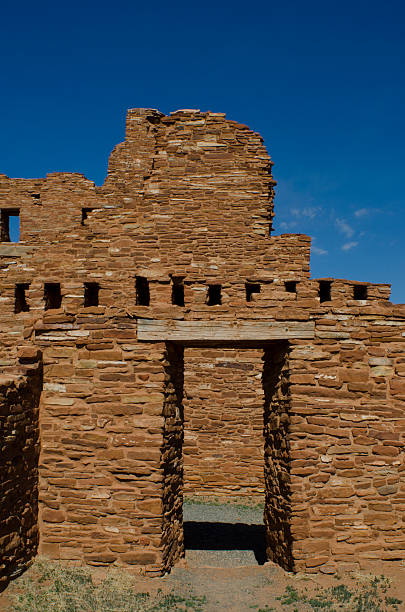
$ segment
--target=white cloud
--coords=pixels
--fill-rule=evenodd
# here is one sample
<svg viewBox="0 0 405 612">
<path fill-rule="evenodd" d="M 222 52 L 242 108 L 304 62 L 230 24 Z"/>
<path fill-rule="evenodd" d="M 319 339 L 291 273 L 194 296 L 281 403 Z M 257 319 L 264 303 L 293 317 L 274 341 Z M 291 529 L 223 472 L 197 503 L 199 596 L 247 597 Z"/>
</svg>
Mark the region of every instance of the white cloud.
<svg viewBox="0 0 405 612">
<path fill-rule="evenodd" d="M 377 208 L 369 208 L 365 207 L 355 210 L 354 213 L 355 217 L 360 218 L 366 216 L 383 212 L 381 209 Z"/>
<path fill-rule="evenodd" d="M 297 217 L 307 217 L 311 219 L 315 218 L 319 213 L 321 209 L 319 208 L 321 207 L 313 207 L 309 206 L 307 207 L 299 208 L 295 208 L 291 209 L 291 214 Z"/>
<path fill-rule="evenodd" d="M 338 230 L 348 238 L 351 238 L 354 234 L 354 230 L 344 219 L 336 218 L 335 222 L 338 229 Z"/>
<path fill-rule="evenodd" d="M 289 230 L 294 228 L 297 226 L 297 222 L 295 221 L 291 222 L 287 222 L 283 221 L 279 223 L 279 226 L 281 230 Z"/>
<path fill-rule="evenodd" d="M 342 248 L 343 251 L 348 251 L 357 246 L 358 246 L 358 242 L 354 241 L 353 241 L 351 242 L 350 242 L 343 244 L 341 248 Z"/>
<path fill-rule="evenodd" d="M 370 214 L 371 210 L 371 209 L 366 208 L 363 208 L 356 210 L 354 213 L 355 216 L 359 218 L 367 215 Z"/>
<path fill-rule="evenodd" d="M 324 249 L 314 246 L 312 246 L 312 251 L 314 254 L 321 255 L 327 255 L 328 253 L 328 251 Z"/>
</svg>

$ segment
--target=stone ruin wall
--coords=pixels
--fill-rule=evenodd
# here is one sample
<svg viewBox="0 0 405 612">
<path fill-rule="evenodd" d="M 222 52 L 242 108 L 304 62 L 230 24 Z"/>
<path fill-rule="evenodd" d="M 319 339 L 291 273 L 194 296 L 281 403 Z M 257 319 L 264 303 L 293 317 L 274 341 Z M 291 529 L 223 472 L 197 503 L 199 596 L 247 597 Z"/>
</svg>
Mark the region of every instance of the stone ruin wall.
<svg viewBox="0 0 405 612">
<path fill-rule="evenodd" d="M 331 279 L 331 298 L 320 302 L 320 282 L 309 277 L 310 239 L 302 235 L 271 236 L 273 182 L 270 161 L 259 135 L 217 113 L 178 112 L 166 117 L 155 111 L 134 109 L 128 113 L 126 140 L 112 152 L 106 184 L 99 188 L 80 175 L 58 173 L 36 180 L 0 178 L 0 209 L 20 210 L 21 242 L 0 244 L 0 363 L 6 376 L 25 376 L 19 356 L 42 353 L 43 379 L 40 406 L 39 512 L 40 552 L 54 558 L 93 564 L 116 564 L 161 574 L 183 553 L 181 495 L 242 494 L 266 499 L 268 556 L 288 569 L 311 571 L 366 567 L 375 562 L 405 559 L 404 409 L 405 393 L 405 307 L 389 303 L 389 285 L 367 284 L 367 300 L 353 299 L 353 281 Z M 206 330 L 205 342 L 141 341 L 138 328 L 139 319 L 199 324 Z M 230 324 L 252 330 L 252 343 L 216 341 L 212 324 Z M 273 329 L 307 329 L 312 334 L 269 342 L 254 334 L 258 324 Z M 44 283 L 61 283 L 61 308 L 44 310 Z M 99 305 L 84 307 L 84 283 L 99 283 Z M 29 285 L 26 294 L 29 310 L 15 313 L 15 284 Z M 147 278 L 150 302 L 141 306 L 135 277 Z M 221 285 L 221 304 L 207 305 L 208 285 Z M 35 552 L 35 535 L 21 545 L 21 565 Z M 173 287 L 177 282 L 184 287 L 184 306 L 172 304 Z M 21 500 L 36 494 L 32 484 L 22 484 Z M 261 289 L 246 300 L 246 282 Z M 35 401 L 24 413 L 37 419 Z M 7 563 L 8 531 L 2 550 Z M 1 516 L 13 511 L 4 503 Z"/>
</svg>

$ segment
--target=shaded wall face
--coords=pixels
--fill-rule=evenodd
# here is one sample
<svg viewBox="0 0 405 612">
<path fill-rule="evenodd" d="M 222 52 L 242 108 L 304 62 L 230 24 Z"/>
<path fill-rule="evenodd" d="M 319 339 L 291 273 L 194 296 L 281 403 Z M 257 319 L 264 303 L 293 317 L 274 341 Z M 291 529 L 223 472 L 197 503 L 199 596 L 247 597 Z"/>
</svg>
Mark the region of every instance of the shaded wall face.
<svg viewBox="0 0 405 612">
<path fill-rule="evenodd" d="M 187 348 L 184 352 L 184 489 L 185 495 L 253 495 L 262 500 L 264 491 L 263 458 L 263 419 L 264 397 L 262 382 L 263 350 L 256 348 Z"/>
<path fill-rule="evenodd" d="M 182 455 L 183 439 L 183 390 L 184 380 L 183 347 L 167 343 L 163 361 L 165 374 L 164 381 L 164 389 L 163 412 L 164 420 L 163 437 L 161 451 L 161 467 L 163 478 L 162 503 L 163 510 L 162 519 L 162 536 L 163 564 L 164 568 L 167 572 L 184 552 L 183 517 L 182 507 L 183 497 L 183 459 Z"/>
<path fill-rule="evenodd" d="M 0 381 L 0 590 L 6 585 L 9 578 L 21 572 L 36 553 L 38 544 L 38 444 L 38 406 L 41 387 L 40 375 L 37 374 L 28 378 L 21 378 L 16 382 L 9 380 Z"/>
<path fill-rule="evenodd" d="M 265 397 L 264 405 L 265 477 L 266 490 L 264 518 L 266 526 L 266 534 L 267 554 L 268 558 L 287 570 L 292 570 L 294 565 L 292 555 L 290 471 L 291 467 L 290 450 L 290 404 L 289 385 L 288 352 L 286 343 L 281 343 L 264 352 L 263 385 Z"/>
</svg>

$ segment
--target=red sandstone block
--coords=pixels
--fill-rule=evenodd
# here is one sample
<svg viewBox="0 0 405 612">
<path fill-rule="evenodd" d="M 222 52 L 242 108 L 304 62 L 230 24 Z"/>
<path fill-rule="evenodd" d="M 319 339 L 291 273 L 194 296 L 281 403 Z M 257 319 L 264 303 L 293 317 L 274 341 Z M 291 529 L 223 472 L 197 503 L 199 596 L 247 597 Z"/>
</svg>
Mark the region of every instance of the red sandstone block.
<svg viewBox="0 0 405 612">
<path fill-rule="evenodd" d="M 65 511 L 48 508 L 43 508 L 42 512 L 41 513 L 41 517 L 43 521 L 53 523 L 61 523 L 65 521 L 66 520 L 66 516 Z"/>
<path fill-rule="evenodd" d="M 153 564 L 158 562 L 158 556 L 157 552 L 150 550 L 136 550 L 120 555 L 120 560 L 126 564 L 135 565 L 146 565 Z"/>
<path fill-rule="evenodd" d="M 40 549 L 41 555 L 47 556 L 48 557 L 52 559 L 59 559 L 60 557 L 60 545 L 57 543 L 45 542 L 41 542 Z"/>
<path fill-rule="evenodd" d="M 323 555 L 325 556 L 322 556 L 307 558 L 304 561 L 305 566 L 307 569 L 311 569 L 316 568 L 325 564 L 330 560 L 329 556 Z"/>
<path fill-rule="evenodd" d="M 351 486 L 335 486 L 331 487 L 326 487 L 322 489 L 318 492 L 318 497 L 321 499 L 328 499 L 333 500 L 336 504 L 336 498 L 349 498 L 355 495 L 355 489 Z"/>
<path fill-rule="evenodd" d="M 92 565 L 98 565 L 109 564 L 115 562 L 117 558 L 116 554 L 105 552 L 97 552 L 99 553 L 94 553 L 83 556 L 86 562 Z"/>
<path fill-rule="evenodd" d="M 372 448 L 372 450 L 373 454 L 387 456 L 396 456 L 400 453 L 400 449 L 394 446 L 382 445 L 377 445 Z"/>
<path fill-rule="evenodd" d="M 38 347 L 32 346 L 23 346 L 18 348 L 18 357 L 20 361 L 25 362 L 32 362 L 36 361 L 40 358 L 42 354 Z"/>
</svg>

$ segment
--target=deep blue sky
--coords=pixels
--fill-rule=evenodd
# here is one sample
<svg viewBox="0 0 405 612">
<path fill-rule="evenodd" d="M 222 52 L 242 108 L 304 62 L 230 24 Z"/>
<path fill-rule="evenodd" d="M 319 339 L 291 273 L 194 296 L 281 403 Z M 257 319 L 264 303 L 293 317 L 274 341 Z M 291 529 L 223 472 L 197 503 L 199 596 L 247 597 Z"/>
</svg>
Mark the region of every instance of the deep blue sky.
<svg viewBox="0 0 405 612">
<path fill-rule="evenodd" d="M 14 177 L 41 177 L 52 171 L 78 171 L 101 184 L 105 177 L 108 155 L 115 144 L 123 140 L 125 110 L 130 107 L 154 107 L 166 113 L 182 107 L 226 112 L 228 117 L 245 123 L 262 134 L 275 165 L 274 174 L 279 183 L 276 198 L 275 233 L 302 232 L 313 236 L 312 275 L 393 283 L 393 301 L 405 302 L 405 194 L 405 3 L 401 0 L 340 0 L 285 0 L 281 2 L 168 2 L 104 1 L 35 2 L 3 0 L 0 27 L 1 76 L 0 81 L 0 171 Z"/>
</svg>

